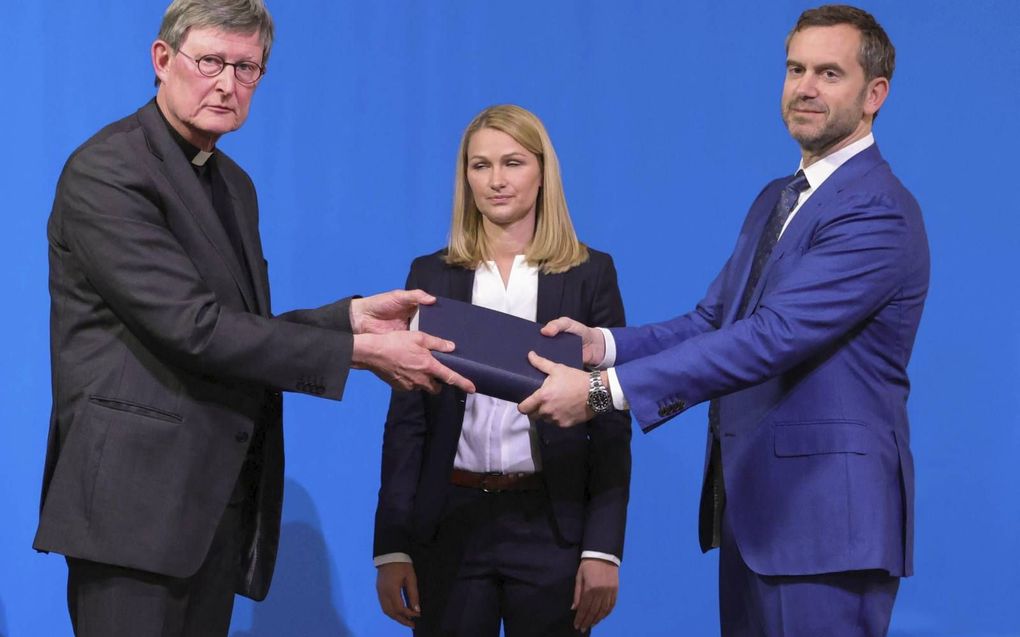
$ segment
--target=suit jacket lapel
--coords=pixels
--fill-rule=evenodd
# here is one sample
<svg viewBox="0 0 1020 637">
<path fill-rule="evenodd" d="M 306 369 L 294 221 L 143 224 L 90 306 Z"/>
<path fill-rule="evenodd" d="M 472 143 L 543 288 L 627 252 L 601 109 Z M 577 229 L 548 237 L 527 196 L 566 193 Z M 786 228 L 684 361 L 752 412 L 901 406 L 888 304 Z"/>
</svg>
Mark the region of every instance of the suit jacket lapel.
<svg viewBox="0 0 1020 637">
<path fill-rule="evenodd" d="M 446 280 L 447 286 L 446 292 L 439 291 L 435 292 L 446 297 L 456 300 L 470 303 L 472 299 L 473 284 L 475 272 L 461 267 L 451 266 L 446 266 L 445 270 L 447 274 Z"/>
<path fill-rule="evenodd" d="M 260 240 L 258 226 L 254 212 L 257 203 L 253 201 L 249 202 L 244 201 L 238 192 L 235 180 L 227 179 L 221 170 L 221 175 L 230 195 L 232 211 L 239 231 L 245 258 L 251 271 L 250 283 L 253 287 L 254 297 L 257 312 L 265 316 L 270 313 L 269 300 L 269 288 L 266 268 Z"/>
<path fill-rule="evenodd" d="M 812 228 L 817 217 L 824 211 L 829 209 L 833 200 L 849 186 L 854 185 L 867 172 L 884 161 L 879 152 L 877 145 L 872 145 L 848 160 L 834 172 L 806 202 L 793 218 L 777 244 L 766 270 L 772 263 L 780 258 L 792 246 L 799 245 L 802 235 Z"/>
<path fill-rule="evenodd" d="M 725 308 L 722 324 L 726 325 L 740 318 L 737 314 L 741 298 L 748 281 L 752 264 L 759 240 L 774 207 L 785 184 L 781 182 L 776 182 L 768 196 L 762 196 L 757 200 L 757 204 L 753 207 L 733 255 L 731 266 L 735 274 L 730 285 L 729 294 Z"/>
<path fill-rule="evenodd" d="M 168 182 L 219 255 L 235 282 L 248 310 L 257 311 L 257 305 L 241 265 L 213 207 L 192 168 L 175 143 L 161 118 L 154 100 L 139 111 L 139 118 L 145 128 L 150 150 L 161 162 L 161 166 Z"/>
<path fill-rule="evenodd" d="M 456 266 L 444 265 L 443 269 L 445 274 L 442 279 L 443 287 L 425 287 L 430 293 L 435 294 L 456 300 L 470 303 L 472 299 L 473 284 L 475 271 Z M 455 411 L 452 420 L 456 423 L 456 427 L 451 428 L 445 433 L 436 434 L 446 436 L 447 444 L 442 446 L 447 448 L 449 459 L 452 466 L 459 441 L 466 403 L 466 393 L 461 389 L 454 387 L 446 387 L 456 396 Z M 448 428 L 440 428 L 441 432 L 446 431 Z M 422 286 L 424 287 L 430 282 L 425 281 Z"/>
<path fill-rule="evenodd" d="M 783 258 L 784 254 L 793 247 L 801 245 L 804 235 L 813 228 L 818 217 L 825 212 L 832 209 L 832 201 L 848 187 L 856 183 L 861 176 L 883 162 L 876 143 L 848 160 L 841 166 L 812 194 L 793 218 L 781 236 L 763 269 L 762 274 L 745 310 L 743 318 L 749 315 L 760 299 L 770 271 L 776 262 Z"/>
<path fill-rule="evenodd" d="M 545 274 L 540 271 L 538 277 L 538 286 L 536 316 L 536 321 L 542 325 L 560 316 L 563 297 L 564 280 L 567 273 L 551 274 Z"/>
</svg>

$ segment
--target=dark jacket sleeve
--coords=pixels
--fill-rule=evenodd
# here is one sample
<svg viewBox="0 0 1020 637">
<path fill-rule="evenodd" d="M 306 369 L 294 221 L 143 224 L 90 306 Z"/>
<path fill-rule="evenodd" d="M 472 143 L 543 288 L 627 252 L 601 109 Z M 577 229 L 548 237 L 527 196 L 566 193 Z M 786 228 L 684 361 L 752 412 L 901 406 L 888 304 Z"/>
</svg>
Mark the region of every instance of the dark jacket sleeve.
<svg viewBox="0 0 1020 637">
<path fill-rule="evenodd" d="M 425 393 L 420 391 L 402 391 L 392 390 L 384 431 L 380 486 L 375 521 L 373 556 L 397 552 L 410 553 L 411 541 L 410 522 L 423 461 L 423 450 L 426 436 Z M 421 262 L 416 260 L 412 265 L 406 284 L 407 290 L 419 287 L 416 266 Z"/>
<path fill-rule="evenodd" d="M 304 324 L 284 319 L 277 319 L 223 306 L 175 235 L 167 207 L 181 205 L 153 183 L 153 176 L 116 143 L 110 140 L 85 147 L 70 160 L 59 185 L 50 230 L 52 247 L 68 253 L 76 262 L 78 271 L 131 333 L 161 360 L 194 373 L 257 383 L 278 389 L 303 391 L 340 399 L 350 365 L 354 337 L 342 328 L 344 308 L 328 308 L 296 315 Z M 335 324 L 330 315 L 341 316 Z M 178 208 L 177 215 L 190 214 Z"/>
<path fill-rule="evenodd" d="M 587 424 L 589 435 L 588 501 L 586 508 L 582 550 L 603 552 L 614 555 L 622 559 L 631 473 L 631 425 L 629 412 L 615 410 L 595 417 Z M 601 327 L 621 327 L 625 325 L 625 314 L 614 265 L 611 256 L 592 252 L 599 256 L 597 277 L 586 325 Z"/>
</svg>

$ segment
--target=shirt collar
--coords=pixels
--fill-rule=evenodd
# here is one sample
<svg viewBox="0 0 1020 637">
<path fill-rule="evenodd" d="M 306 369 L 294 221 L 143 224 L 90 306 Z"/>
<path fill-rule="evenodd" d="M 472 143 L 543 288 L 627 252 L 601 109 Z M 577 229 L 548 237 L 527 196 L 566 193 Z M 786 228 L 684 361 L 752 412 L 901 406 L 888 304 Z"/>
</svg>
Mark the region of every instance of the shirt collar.
<svg viewBox="0 0 1020 637">
<path fill-rule="evenodd" d="M 200 167 L 204 166 L 213 155 L 213 151 L 205 151 L 201 150 L 186 140 L 170 123 L 157 103 L 157 110 L 171 135 L 184 154 L 191 164 Z"/>
<path fill-rule="evenodd" d="M 819 160 L 805 168 L 802 159 L 797 170 L 803 171 L 812 191 L 819 187 L 839 168 L 850 159 L 875 143 L 874 136 L 869 132 L 866 136 L 831 154 Z"/>
<path fill-rule="evenodd" d="M 521 269 L 525 271 L 538 270 L 537 267 L 527 262 L 526 255 L 519 254 L 514 256 L 511 268 L 513 270 Z M 495 260 L 483 260 L 482 263 L 486 267 L 492 271 L 498 272 L 498 268 Z"/>
</svg>

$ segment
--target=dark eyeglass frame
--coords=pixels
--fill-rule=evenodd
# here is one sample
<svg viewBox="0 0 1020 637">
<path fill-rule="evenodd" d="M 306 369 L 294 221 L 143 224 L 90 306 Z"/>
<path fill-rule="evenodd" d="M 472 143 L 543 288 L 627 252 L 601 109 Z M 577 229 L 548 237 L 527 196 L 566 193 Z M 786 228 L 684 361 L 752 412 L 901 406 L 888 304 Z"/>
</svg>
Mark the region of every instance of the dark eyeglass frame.
<svg viewBox="0 0 1020 637">
<path fill-rule="evenodd" d="M 219 76 L 227 66 L 233 67 L 234 77 L 238 82 L 247 86 L 254 86 L 265 74 L 266 70 L 263 66 L 251 61 L 228 62 L 218 55 L 212 54 L 203 55 L 196 58 L 189 55 L 180 50 L 176 51 L 196 64 L 196 67 L 200 74 L 210 78 Z M 257 74 L 255 78 L 251 80 L 242 79 L 238 74 L 239 69 L 243 66 L 250 66 L 257 70 Z M 213 62 L 219 67 L 215 72 L 210 73 L 203 69 L 203 62 Z"/>
</svg>

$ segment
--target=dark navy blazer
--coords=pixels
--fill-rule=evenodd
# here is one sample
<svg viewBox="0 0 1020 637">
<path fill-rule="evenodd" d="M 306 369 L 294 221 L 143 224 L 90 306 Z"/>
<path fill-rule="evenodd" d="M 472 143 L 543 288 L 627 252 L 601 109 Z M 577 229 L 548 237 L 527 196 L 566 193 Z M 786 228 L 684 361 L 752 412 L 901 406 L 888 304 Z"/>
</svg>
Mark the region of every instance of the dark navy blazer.
<svg viewBox="0 0 1020 637">
<path fill-rule="evenodd" d="M 385 428 L 381 482 L 375 528 L 374 556 L 396 552 L 410 553 L 413 545 L 430 541 L 434 535 L 450 490 L 450 477 L 462 427 L 465 405 L 465 393 L 447 386 L 437 396 L 421 392 L 393 392 Z M 630 476 L 630 418 L 627 412 L 611 412 L 575 428 L 563 429 L 542 421 L 538 423 L 542 472 L 560 536 L 567 542 L 580 545 L 582 550 L 598 551 L 622 557 Z M 539 274 L 536 321 L 544 323 L 561 316 L 569 316 L 590 325 L 623 326 L 626 320 L 611 256 L 591 249 L 588 261 L 561 274 Z M 414 260 L 406 286 L 470 303 L 474 277 L 472 270 L 447 265 L 439 252 Z"/>
</svg>

